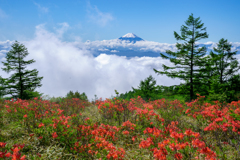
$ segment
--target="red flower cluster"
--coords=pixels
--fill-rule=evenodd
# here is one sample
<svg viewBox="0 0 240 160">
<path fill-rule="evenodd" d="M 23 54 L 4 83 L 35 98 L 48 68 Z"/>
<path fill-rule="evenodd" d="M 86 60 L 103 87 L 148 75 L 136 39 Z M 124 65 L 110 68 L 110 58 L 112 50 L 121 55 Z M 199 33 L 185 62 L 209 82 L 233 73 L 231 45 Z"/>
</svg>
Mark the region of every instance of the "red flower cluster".
<svg viewBox="0 0 240 160">
<path fill-rule="evenodd" d="M 11 147 L 11 150 L 13 153 L 8 152 L 8 154 L 6 149 L 4 152 L 2 152 L 0 150 L 0 158 L 4 158 L 5 160 L 5 157 L 12 157 L 12 160 L 27 160 L 25 159 L 26 157 L 24 154 L 21 158 L 21 153 L 18 152 L 26 145 L 22 144 L 15 144 L 14 144 L 12 149 Z M 7 143 L 1 142 L 0 143 L 0 148 L 4 148 L 6 144 Z"/>
</svg>

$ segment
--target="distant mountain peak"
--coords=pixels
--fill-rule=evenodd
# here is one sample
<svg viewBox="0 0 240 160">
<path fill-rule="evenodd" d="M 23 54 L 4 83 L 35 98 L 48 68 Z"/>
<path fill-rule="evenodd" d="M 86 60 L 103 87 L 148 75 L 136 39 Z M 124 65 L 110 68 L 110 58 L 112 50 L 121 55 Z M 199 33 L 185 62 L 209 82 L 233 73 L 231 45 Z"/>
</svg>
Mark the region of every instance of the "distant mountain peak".
<svg viewBox="0 0 240 160">
<path fill-rule="evenodd" d="M 137 36 L 133 33 L 128 33 L 125 35 L 121 37 L 132 38 L 139 37 Z"/>
<path fill-rule="evenodd" d="M 127 34 L 119 38 L 120 40 L 124 40 L 132 42 L 136 43 L 134 42 L 138 41 L 144 41 L 144 40 L 133 33 L 127 33 Z"/>
</svg>

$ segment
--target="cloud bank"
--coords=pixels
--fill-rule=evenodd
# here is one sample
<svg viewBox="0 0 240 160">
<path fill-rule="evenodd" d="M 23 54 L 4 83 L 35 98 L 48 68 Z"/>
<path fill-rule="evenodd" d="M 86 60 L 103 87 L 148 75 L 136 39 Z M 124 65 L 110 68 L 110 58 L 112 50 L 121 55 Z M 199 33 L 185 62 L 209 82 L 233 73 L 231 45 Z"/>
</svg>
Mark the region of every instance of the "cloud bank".
<svg viewBox="0 0 240 160">
<path fill-rule="evenodd" d="M 91 42 L 89 41 L 84 43 L 80 42 L 68 42 L 62 41 L 62 36 L 69 26 L 67 23 L 61 23 L 62 28 L 55 28 L 55 32 L 50 32 L 45 29 L 43 25 L 37 25 L 34 39 L 22 42 L 27 48 L 30 54 L 26 58 L 26 60 L 32 59 L 36 60 L 36 62 L 28 66 L 28 69 L 37 69 L 39 72 L 39 76 L 43 76 L 42 87 L 36 89 L 45 95 L 58 97 L 59 96 L 65 96 L 70 90 L 74 91 L 85 92 L 90 100 L 94 99 L 94 94 L 104 99 L 115 95 L 114 89 L 120 93 L 124 93 L 133 89 L 132 87 L 137 88 L 141 81 L 151 75 L 156 79 L 158 85 L 163 85 L 168 86 L 173 85 L 177 85 L 185 82 L 178 79 L 172 79 L 164 75 L 157 75 L 152 69 L 162 70 L 162 63 L 168 66 L 172 66 L 169 60 L 165 60 L 160 57 L 132 57 L 113 55 L 119 53 L 119 50 L 127 49 L 139 52 L 140 50 L 162 52 L 169 49 L 169 50 L 176 51 L 175 44 L 171 44 L 146 41 L 141 41 L 134 43 L 130 43 L 125 41 L 121 41 L 117 39 L 111 40 L 95 41 Z M 0 60 L 5 61 L 5 55 L 11 47 L 12 41 L 7 41 L 3 42 L 0 42 Z M 12 73 L 8 74 L 0 69 L 0 74 L 5 78 L 9 77 Z M 239 48 L 240 44 L 237 42 L 232 44 L 234 49 Z M 216 47 L 216 43 L 208 42 L 209 47 Z M 101 52 L 97 56 L 93 54 L 97 51 Z M 112 55 L 109 55 L 103 52 L 110 52 Z M 4 67 L 1 62 L 0 67 Z M 238 60 L 240 59 L 238 54 L 237 56 Z"/>
<path fill-rule="evenodd" d="M 165 50 L 170 50 L 174 52 L 177 52 L 176 44 L 161 43 L 157 42 L 149 41 L 138 41 L 135 43 L 131 43 L 128 41 L 117 39 L 112 39 L 112 40 L 92 41 L 87 41 L 84 43 L 84 47 L 89 50 L 90 50 L 96 54 L 94 55 L 98 55 L 102 53 L 111 54 L 114 52 L 117 55 L 121 56 L 123 55 L 128 57 L 132 57 L 139 56 L 137 57 L 147 56 L 154 57 L 158 57 L 161 55 L 158 53 L 164 53 L 167 51 Z M 216 42 L 213 42 L 209 41 L 211 42 L 201 43 L 195 43 L 201 47 L 206 46 L 207 48 L 207 55 L 214 47 L 218 47 Z M 234 51 L 238 50 L 238 54 L 240 54 L 240 43 L 238 42 L 234 42 L 233 41 L 231 50 Z M 81 46 L 76 43 L 76 46 Z"/>
<path fill-rule="evenodd" d="M 36 26 L 35 38 L 29 41 L 22 42 L 27 48 L 30 54 L 26 58 L 26 60 L 33 59 L 37 61 L 29 66 L 28 69 L 37 69 L 39 72 L 39 76 L 43 76 L 42 87 L 36 90 L 50 96 L 65 96 L 70 90 L 74 91 L 85 92 L 91 101 L 96 95 L 105 99 L 115 95 L 114 89 L 121 93 L 124 93 L 132 89 L 131 87 L 137 87 L 141 81 L 151 75 L 156 79 L 158 85 L 169 85 L 180 84 L 180 79 L 172 79 L 165 76 L 157 75 L 154 73 L 153 68 L 160 69 L 163 63 L 169 65 L 169 60 L 163 60 L 159 57 L 155 58 L 151 57 L 136 57 L 128 59 L 124 56 L 101 54 L 95 57 L 92 54 L 91 50 L 86 49 L 85 44 L 78 43 L 76 47 L 76 42 L 63 42 L 59 36 L 46 30 L 43 25 Z M 8 77 L 11 73 L 9 75 L 1 70 L 1 74 L 4 78 Z M 4 61 L 4 57 L 1 56 L 4 51 L 3 49 L 0 56 Z M 61 34 L 63 33 L 55 32 Z M 0 67 L 2 67 L 1 63 Z"/>
</svg>

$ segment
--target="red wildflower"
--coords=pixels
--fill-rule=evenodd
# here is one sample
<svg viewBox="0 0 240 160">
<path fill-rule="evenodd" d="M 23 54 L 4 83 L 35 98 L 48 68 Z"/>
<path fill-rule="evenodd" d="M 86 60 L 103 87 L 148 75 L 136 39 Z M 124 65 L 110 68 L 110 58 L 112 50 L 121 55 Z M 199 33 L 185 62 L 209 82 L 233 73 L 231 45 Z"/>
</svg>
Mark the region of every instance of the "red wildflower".
<svg viewBox="0 0 240 160">
<path fill-rule="evenodd" d="M 185 113 L 186 113 L 186 114 L 190 112 L 190 109 L 187 109 Z"/>
<path fill-rule="evenodd" d="M 20 160 L 27 160 L 25 158 L 27 157 L 25 155 L 21 157 Z"/>
<path fill-rule="evenodd" d="M 134 142 L 137 136 L 133 136 L 132 139 L 133 143 Z"/>
<path fill-rule="evenodd" d="M 39 153 L 36 154 L 40 157 L 41 157 L 41 154 Z"/>
<path fill-rule="evenodd" d="M 199 140 L 200 139 L 196 139 L 192 141 L 192 145 L 195 149 L 197 147 L 200 148 L 204 148 L 205 147 L 205 143 Z"/>
<path fill-rule="evenodd" d="M 216 117 L 215 122 L 222 121 L 223 121 L 223 118 L 217 118 Z"/>
<path fill-rule="evenodd" d="M 40 128 L 44 126 L 43 122 L 42 124 L 41 122 L 38 127 Z"/>
<path fill-rule="evenodd" d="M 55 131 L 52 135 L 53 138 L 57 138 L 58 136 L 56 132 Z"/>
<path fill-rule="evenodd" d="M 0 158 L 3 158 L 7 151 L 6 149 L 4 152 L 1 152 L 0 150 Z"/>
<path fill-rule="evenodd" d="M 12 154 L 8 152 L 9 153 L 5 154 L 5 157 L 11 157 L 12 155 Z"/>
<path fill-rule="evenodd" d="M 3 148 L 5 147 L 6 143 L 2 142 L 0 142 L 0 147 Z"/>
<path fill-rule="evenodd" d="M 28 135 L 31 137 L 34 136 L 34 133 Z"/>
<path fill-rule="evenodd" d="M 124 131 L 122 132 L 124 135 L 128 135 L 129 133 L 129 131 Z"/>
<path fill-rule="evenodd" d="M 181 160 L 183 157 L 181 153 L 177 153 L 173 156 L 178 160 Z"/>
</svg>

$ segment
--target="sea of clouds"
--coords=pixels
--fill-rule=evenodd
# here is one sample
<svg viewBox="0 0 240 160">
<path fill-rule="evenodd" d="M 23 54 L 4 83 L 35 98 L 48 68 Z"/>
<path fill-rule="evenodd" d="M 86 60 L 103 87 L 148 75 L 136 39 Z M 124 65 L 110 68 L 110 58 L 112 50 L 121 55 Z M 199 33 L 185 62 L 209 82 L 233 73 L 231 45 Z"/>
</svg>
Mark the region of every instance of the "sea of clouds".
<svg viewBox="0 0 240 160">
<path fill-rule="evenodd" d="M 162 70 L 162 64 L 171 66 L 169 60 L 162 59 L 161 57 L 135 57 L 127 58 L 126 56 L 110 55 L 103 53 L 94 56 L 95 50 L 101 49 L 104 50 L 103 43 L 106 43 L 111 46 L 110 42 L 98 41 L 102 43 L 93 42 L 88 42 L 82 43 L 81 41 L 69 42 L 63 41 L 61 37 L 62 32 L 50 32 L 44 28 L 44 25 L 40 25 L 36 27 L 35 37 L 32 40 L 20 42 L 26 46 L 30 54 L 26 58 L 26 60 L 34 59 L 36 62 L 28 66 L 28 69 L 37 69 L 39 72 L 39 76 L 43 76 L 42 87 L 36 89 L 45 95 L 58 97 L 59 96 L 63 97 L 70 91 L 79 91 L 80 93 L 85 92 L 89 100 L 94 99 L 94 94 L 99 98 L 109 98 L 115 95 L 114 89 L 120 93 L 124 93 L 132 89 L 132 87 L 137 88 L 141 80 L 143 80 L 151 74 L 156 80 L 158 85 L 163 85 L 168 86 L 173 85 L 177 85 L 185 82 L 178 79 L 172 79 L 164 75 L 157 75 L 153 70 L 153 68 L 160 70 Z M 0 42 L 0 60 L 5 62 L 5 55 L 10 48 L 13 41 Z M 141 45 L 140 43 L 130 44 L 133 49 L 137 45 L 143 48 L 153 48 L 157 45 L 148 41 L 149 45 L 143 44 Z M 175 51 L 174 45 L 164 44 L 165 48 L 158 48 L 162 52 L 168 49 Z M 5 78 L 9 77 L 11 73 L 7 73 L 0 69 L 0 75 Z M 129 45 L 129 43 L 121 42 L 112 43 L 113 46 L 119 43 L 124 43 L 124 45 Z M 0 68 L 2 68 L 4 64 L 0 63 Z M 117 49 L 111 53 L 117 53 Z"/>
</svg>

